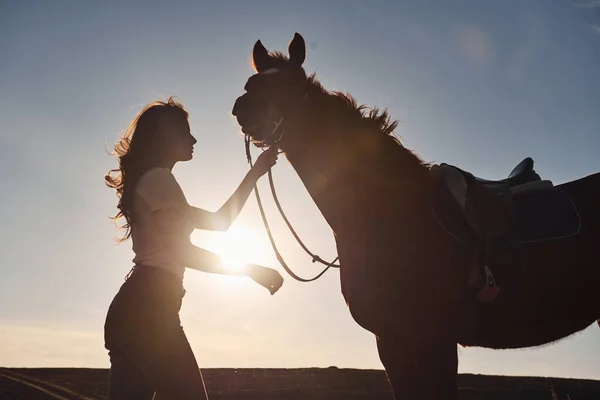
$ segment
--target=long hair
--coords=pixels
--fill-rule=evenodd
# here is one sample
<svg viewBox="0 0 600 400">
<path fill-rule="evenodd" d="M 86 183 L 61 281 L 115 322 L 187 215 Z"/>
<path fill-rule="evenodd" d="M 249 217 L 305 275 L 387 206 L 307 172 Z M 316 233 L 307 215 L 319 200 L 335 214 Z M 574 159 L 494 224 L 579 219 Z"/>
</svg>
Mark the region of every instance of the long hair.
<svg viewBox="0 0 600 400">
<path fill-rule="evenodd" d="M 126 222 L 120 227 L 125 230 L 125 235 L 118 242 L 124 241 L 131 237 L 131 224 L 134 217 L 133 208 L 134 190 L 138 180 L 143 174 L 158 163 L 158 150 L 153 147 L 157 133 L 172 121 L 176 121 L 177 118 L 188 118 L 188 114 L 182 104 L 170 97 L 167 101 L 156 101 L 149 104 L 138 114 L 121 136 L 109 154 L 117 157 L 119 162 L 119 168 L 110 170 L 105 176 L 105 184 L 109 187 L 116 190 L 118 201 L 117 207 L 119 211 L 112 219 L 116 222 L 123 217 Z"/>
</svg>

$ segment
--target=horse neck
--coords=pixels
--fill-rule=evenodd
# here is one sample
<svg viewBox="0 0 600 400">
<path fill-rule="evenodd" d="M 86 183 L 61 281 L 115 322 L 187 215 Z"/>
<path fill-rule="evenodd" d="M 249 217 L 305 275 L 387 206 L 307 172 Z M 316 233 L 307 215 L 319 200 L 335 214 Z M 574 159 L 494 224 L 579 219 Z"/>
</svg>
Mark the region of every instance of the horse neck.
<svg viewBox="0 0 600 400">
<path fill-rule="evenodd" d="M 287 132 L 284 136 L 302 138 L 315 138 L 310 140 L 282 143 L 286 156 L 304 184 L 312 198 L 334 232 L 338 235 L 368 225 L 386 213 L 402 211 L 411 213 L 411 205 L 418 195 L 428 190 L 428 174 L 427 169 L 416 156 L 399 144 L 386 143 L 385 156 L 364 144 L 377 133 L 367 132 L 356 133 L 343 131 L 351 127 L 344 114 L 327 107 L 326 98 L 309 108 L 310 118 L 298 118 L 292 127 L 286 127 Z"/>
</svg>

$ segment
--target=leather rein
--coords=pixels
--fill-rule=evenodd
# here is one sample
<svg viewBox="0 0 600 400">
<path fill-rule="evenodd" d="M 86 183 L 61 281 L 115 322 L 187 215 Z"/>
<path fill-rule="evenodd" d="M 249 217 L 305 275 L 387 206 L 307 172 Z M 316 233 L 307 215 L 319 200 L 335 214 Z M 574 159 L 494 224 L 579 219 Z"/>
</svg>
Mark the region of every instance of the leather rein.
<svg viewBox="0 0 600 400">
<path fill-rule="evenodd" d="M 299 237 L 285 214 L 277 196 L 272 174 L 271 167 L 268 171 L 269 184 L 273 198 L 279 212 L 290 231 L 300 246 L 312 259 L 313 263 L 317 262 L 326 266 L 322 271 L 312 278 L 303 278 L 295 274 L 289 267 L 281 255 L 274 240 L 261 200 L 257 184 L 254 185 L 254 190 L 262 219 L 273 250 L 279 262 L 286 272 L 293 278 L 301 282 L 309 282 L 314 281 L 321 277 L 329 268 L 340 268 L 340 265 L 335 263 L 339 258 L 339 256 L 330 262 L 325 261 L 319 256 L 311 252 Z M 251 168 L 253 165 L 250 150 L 250 136 L 246 133 L 245 138 L 246 153 L 247 159 Z M 278 131 L 283 122 L 283 117 L 277 122 L 273 121 L 274 127 L 271 133 L 272 136 Z M 280 131 L 280 135 L 275 141 L 273 145 L 276 146 L 281 139 L 284 131 Z"/>
</svg>

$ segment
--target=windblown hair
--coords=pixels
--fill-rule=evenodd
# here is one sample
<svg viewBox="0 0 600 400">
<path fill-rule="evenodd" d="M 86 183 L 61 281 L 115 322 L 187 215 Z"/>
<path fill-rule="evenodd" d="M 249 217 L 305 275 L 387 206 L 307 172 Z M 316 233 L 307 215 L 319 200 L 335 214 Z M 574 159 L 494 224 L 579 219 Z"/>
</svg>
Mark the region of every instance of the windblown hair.
<svg viewBox="0 0 600 400">
<path fill-rule="evenodd" d="M 354 116 L 363 121 L 369 128 L 379 132 L 384 135 L 391 136 L 394 132 L 398 125 L 398 121 L 392 120 L 387 111 L 387 110 L 380 111 L 378 108 L 371 108 L 364 105 L 359 105 L 351 94 L 338 91 L 330 92 L 326 90 L 318 80 L 315 73 L 307 77 L 307 82 L 324 95 L 331 94 L 337 101 L 337 105 L 343 108 L 354 110 Z M 270 52 L 269 53 L 271 63 L 274 68 L 285 68 L 290 66 L 289 57 L 278 51 Z"/>
<path fill-rule="evenodd" d="M 122 242 L 131 237 L 131 226 L 134 216 L 133 210 L 134 188 L 142 174 L 156 166 L 158 161 L 158 153 L 154 147 L 154 139 L 159 130 L 177 118 L 188 119 L 188 114 L 182 104 L 170 97 L 167 101 L 155 101 L 145 106 L 123 133 L 109 154 L 117 157 L 119 162 L 119 168 L 110 170 L 105 176 L 105 184 L 109 187 L 116 190 L 118 201 L 117 207 L 119 211 L 112 219 L 116 222 L 123 217 L 126 222 L 120 227 L 126 231 L 124 236 L 117 241 Z"/>
<path fill-rule="evenodd" d="M 399 122 L 391 118 L 387 110 L 381 110 L 377 108 L 372 108 L 362 104 L 358 104 L 354 97 L 350 94 L 339 91 L 329 91 L 325 89 L 313 73 L 306 78 L 309 86 L 323 98 L 327 98 L 329 105 L 328 109 L 332 110 L 341 116 L 345 116 L 349 125 L 354 128 L 348 131 L 367 131 L 379 137 L 379 138 L 386 148 L 388 153 L 408 152 L 422 165 L 428 165 L 415 154 L 407 150 L 403 146 L 395 135 Z M 289 57 L 278 51 L 268 52 L 272 68 L 285 68 L 290 66 Z"/>
<path fill-rule="evenodd" d="M 359 104 L 351 94 L 338 91 L 327 91 L 316 78 L 314 73 L 306 79 L 312 90 L 317 92 L 326 104 L 324 108 L 330 117 L 338 123 L 338 128 L 346 135 L 351 135 L 356 146 L 363 146 L 361 153 L 364 154 L 363 165 L 359 170 L 363 174 L 367 174 L 371 182 L 390 188 L 396 188 L 398 172 L 406 177 L 404 181 L 420 178 L 419 174 L 429 169 L 430 165 L 424 161 L 414 152 L 403 146 L 396 134 L 399 122 L 391 117 L 386 109 L 381 110 L 376 107 L 372 108 L 363 104 Z M 364 147 L 366 143 L 370 144 Z"/>
<path fill-rule="evenodd" d="M 312 86 L 323 95 L 328 95 L 332 106 L 340 112 L 348 114 L 354 122 L 358 121 L 363 128 L 371 132 L 385 136 L 389 136 L 391 140 L 395 140 L 394 133 L 398 125 L 398 121 L 392 119 L 386 110 L 380 110 L 377 108 L 372 108 L 362 104 L 358 104 L 351 94 L 338 91 L 328 92 L 316 78 L 314 73 L 306 79 Z"/>
</svg>

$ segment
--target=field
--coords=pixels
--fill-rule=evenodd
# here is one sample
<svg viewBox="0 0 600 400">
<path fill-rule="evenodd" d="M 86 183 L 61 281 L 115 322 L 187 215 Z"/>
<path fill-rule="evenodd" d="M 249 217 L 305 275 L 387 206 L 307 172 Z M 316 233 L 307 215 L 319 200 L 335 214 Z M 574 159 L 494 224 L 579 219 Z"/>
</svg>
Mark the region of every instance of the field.
<svg viewBox="0 0 600 400">
<path fill-rule="evenodd" d="M 269 400 L 281 399 L 292 400 L 331 400 L 335 399 L 364 400 L 387 400 L 391 399 L 384 372 L 379 370 L 362 370 L 333 368 L 282 369 L 208 369 L 203 371 L 210 399 Z M 0 373 L 0 400 L 97 400 L 106 399 L 107 369 L 63 368 L 47 368 L 31 369 L 1 368 Z M 459 376 L 460 400 L 553 400 L 600 400 L 600 381 L 526 377 L 503 377 L 465 374 Z"/>
</svg>

